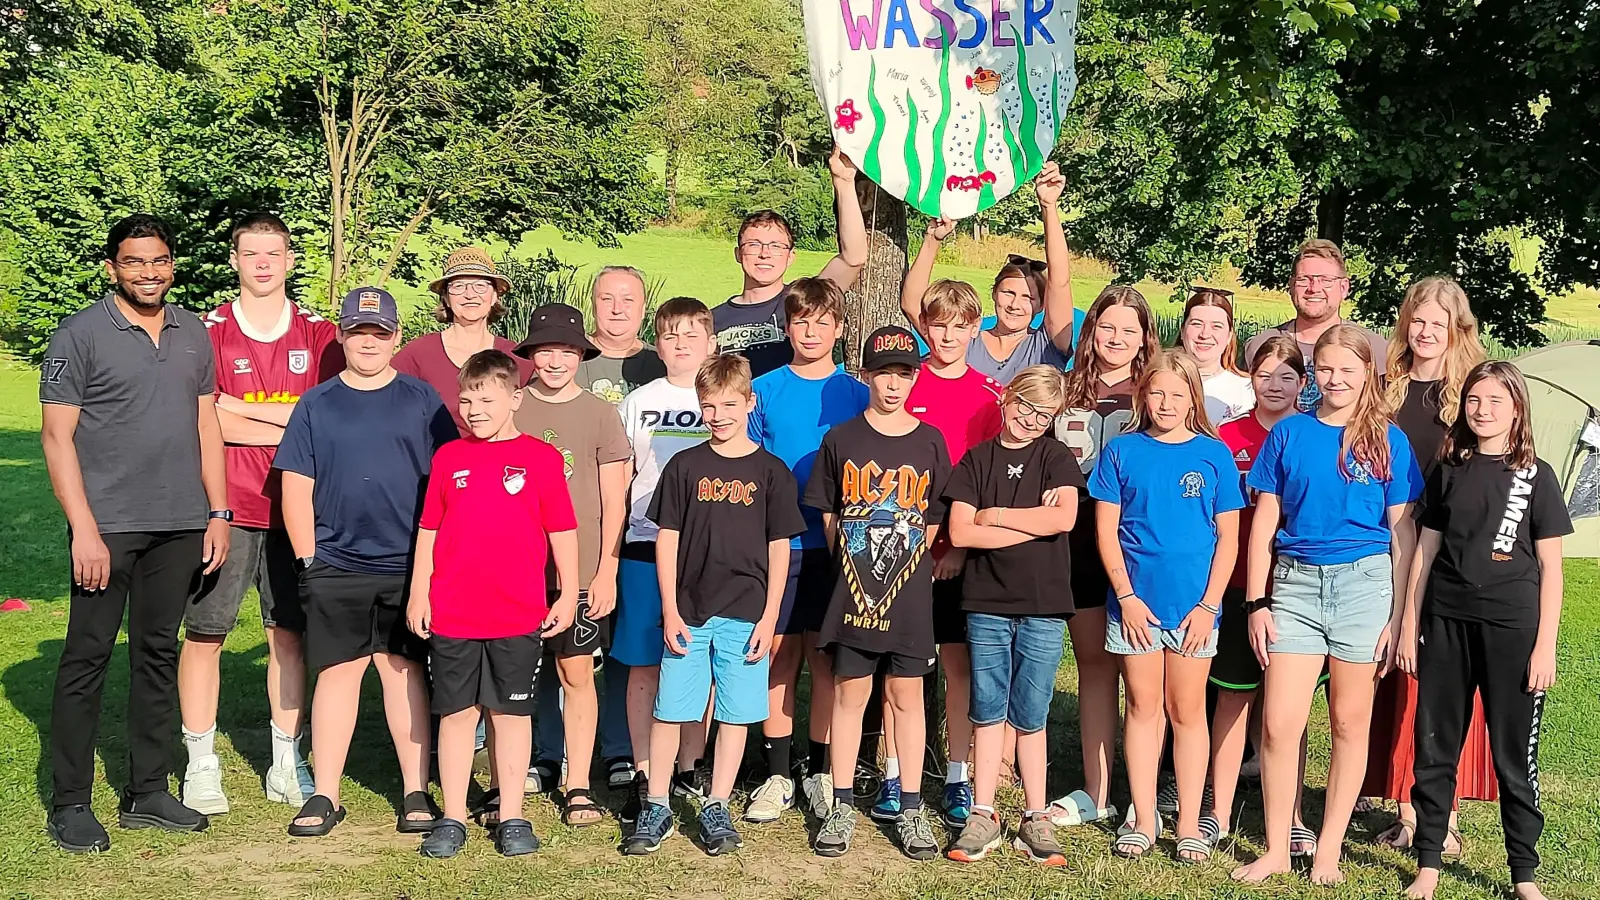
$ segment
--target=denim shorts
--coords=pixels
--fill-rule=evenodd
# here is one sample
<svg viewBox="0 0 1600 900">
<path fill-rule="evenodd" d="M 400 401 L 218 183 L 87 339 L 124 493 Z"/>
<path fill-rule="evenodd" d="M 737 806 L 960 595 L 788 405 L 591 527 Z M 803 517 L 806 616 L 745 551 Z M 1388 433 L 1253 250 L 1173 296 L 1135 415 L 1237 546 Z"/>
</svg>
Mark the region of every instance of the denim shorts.
<svg viewBox="0 0 1600 900">
<path fill-rule="evenodd" d="M 683 654 L 665 652 L 660 664 L 660 683 L 654 707 L 654 717 L 664 722 L 698 722 L 703 720 L 714 682 L 716 687 L 714 717 L 718 722 L 745 726 L 768 719 L 768 687 L 769 655 L 752 663 L 746 659 L 756 623 L 725 617 L 713 617 L 701 626 L 690 626 L 691 639 Z"/>
<path fill-rule="evenodd" d="M 1123 637 L 1121 620 L 1108 616 L 1105 648 L 1108 653 L 1120 656 L 1143 655 L 1160 651 L 1164 649 L 1181 654 L 1186 629 L 1162 629 L 1154 625 L 1148 626 L 1151 645 L 1149 649 L 1142 650 L 1132 645 Z M 1211 658 L 1217 654 L 1219 630 L 1214 627 L 1205 645 L 1193 654 L 1193 658 Z"/>
<path fill-rule="evenodd" d="M 1347 663 L 1373 663 L 1380 634 L 1391 617 L 1394 595 L 1391 556 L 1385 552 L 1348 563 L 1316 565 L 1280 556 L 1273 569 L 1272 590 L 1272 615 L 1278 639 L 1269 645 L 1269 652 L 1328 656 Z"/>
<path fill-rule="evenodd" d="M 1008 722 L 1020 733 L 1036 733 L 1046 725 L 1063 648 L 1066 620 L 1062 618 L 968 613 L 966 617 L 967 643 L 971 659 L 971 687 L 969 717 L 974 725 L 985 726 Z"/>
</svg>

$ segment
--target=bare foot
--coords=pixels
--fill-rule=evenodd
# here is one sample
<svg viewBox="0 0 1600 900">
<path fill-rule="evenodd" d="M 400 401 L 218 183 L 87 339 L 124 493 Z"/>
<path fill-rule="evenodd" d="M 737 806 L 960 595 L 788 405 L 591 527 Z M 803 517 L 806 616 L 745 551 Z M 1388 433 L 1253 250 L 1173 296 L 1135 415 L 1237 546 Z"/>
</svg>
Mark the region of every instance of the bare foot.
<svg viewBox="0 0 1600 900">
<path fill-rule="evenodd" d="M 1336 885 L 1343 882 L 1345 877 L 1339 867 L 1341 852 L 1341 848 L 1336 846 L 1329 848 L 1319 848 L 1310 871 L 1309 876 L 1313 884 L 1324 886 Z"/>
<path fill-rule="evenodd" d="M 1231 876 L 1233 880 L 1250 884 L 1258 884 L 1275 875 L 1289 873 L 1293 870 L 1287 855 L 1272 856 L 1264 855 L 1253 862 L 1235 869 Z"/>
<path fill-rule="evenodd" d="M 1514 885 L 1514 896 L 1519 900 L 1546 900 L 1545 896 L 1535 882 L 1520 882 Z"/>
<path fill-rule="evenodd" d="M 1438 869 L 1428 868 L 1420 868 L 1417 877 L 1405 890 L 1405 896 L 1411 900 L 1432 900 L 1437 886 L 1440 873 Z"/>
</svg>

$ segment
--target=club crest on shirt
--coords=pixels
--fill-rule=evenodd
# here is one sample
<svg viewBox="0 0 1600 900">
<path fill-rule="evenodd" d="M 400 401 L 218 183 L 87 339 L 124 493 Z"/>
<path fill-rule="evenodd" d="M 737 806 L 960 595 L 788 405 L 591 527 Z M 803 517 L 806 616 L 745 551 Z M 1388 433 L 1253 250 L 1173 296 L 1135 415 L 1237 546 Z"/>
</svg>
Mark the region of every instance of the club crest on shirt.
<svg viewBox="0 0 1600 900">
<path fill-rule="evenodd" d="M 525 468 L 508 466 L 504 468 L 503 484 L 508 494 L 516 495 L 524 488 L 526 472 Z"/>
<path fill-rule="evenodd" d="M 1202 491 L 1205 486 L 1204 476 L 1198 471 L 1190 471 L 1181 476 L 1180 483 L 1183 489 L 1182 498 L 1198 498 L 1203 496 Z"/>
<path fill-rule="evenodd" d="M 299 375 L 307 373 L 309 366 L 310 355 L 308 350 L 302 349 L 298 350 L 289 350 L 287 356 L 288 369 L 293 374 Z"/>
<path fill-rule="evenodd" d="M 908 466 L 885 470 L 872 460 L 861 464 L 846 460 L 841 487 L 843 506 L 839 523 L 844 570 L 853 608 L 845 613 L 845 626 L 872 631 L 889 631 L 892 608 L 896 595 L 916 570 L 926 550 L 924 513 L 927 507 L 930 475 Z"/>
<path fill-rule="evenodd" d="M 1013 465 L 1007 463 L 1007 475 L 1008 479 L 1020 479 L 1023 473 L 1024 465 L 1020 464 Z"/>
<path fill-rule="evenodd" d="M 1370 484 L 1372 479 L 1371 469 L 1363 462 L 1352 458 L 1347 466 L 1350 479 L 1363 485 Z"/>
<path fill-rule="evenodd" d="M 248 374 L 252 373 L 252 368 L 250 358 L 236 358 L 233 360 L 234 370 L 233 374 Z"/>
</svg>

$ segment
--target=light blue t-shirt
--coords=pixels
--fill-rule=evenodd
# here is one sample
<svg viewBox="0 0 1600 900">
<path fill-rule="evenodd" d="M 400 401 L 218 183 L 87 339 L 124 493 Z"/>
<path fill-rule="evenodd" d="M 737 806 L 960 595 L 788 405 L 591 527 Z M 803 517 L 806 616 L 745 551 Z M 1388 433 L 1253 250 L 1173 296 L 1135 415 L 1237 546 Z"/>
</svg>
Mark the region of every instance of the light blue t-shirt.
<svg viewBox="0 0 1600 900">
<path fill-rule="evenodd" d="M 1221 513 L 1241 509 L 1245 504 L 1232 454 L 1222 441 L 1201 434 L 1179 444 L 1164 443 L 1141 431 L 1115 437 L 1104 449 L 1089 481 L 1089 493 L 1095 500 L 1121 505 L 1119 538 L 1133 590 L 1159 620 L 1162 630 L 1175 630 L 1204 598 L 1218 537 L 1215 519 Z M 1113 589 L 1108 592 L 1108 618 L 1121 622 L 1121 610 Z"/>
<path fill-rule="evenodd" d="M 841 367 L 824 379 L 809 379 L 798 376 L 790 366 L 784 365 L 756 378 L 753 383 L 757 406 L 748 421 L 748 432 L 751 438 L 769 452 L 779 457 L 792 471 L 799 486 L 799 495 L 803 496 L 823 437 L 832 426 L 859 416 L 869 405 L 869 390 L 866 385 L 845 373 Z M 809 507 L 801 508 L 808 530 L 790 541 L 793 549 L 827 548 L 820 511 Z"/>
<path fill-rule="evenodd" d="M 1391 536 L 1387 508 L 1417 500 L 1424 480 L 1407 437 L 1395 424 L 1388 424 L 1391 478 L 1380 481 L 1352 458 L 1348 460 L 1351 477 L 1341 472 L 1338 461 L 1345 428 L 1323 423 L 1312 413 L 1286 417 L 1270 432 L 1247 477 L 1247 487 L 1281 497 L 1284 519 L 1276 538 L 1276 553 L 1313 565 L 1343 564 L 1390 551 Z"/>
</svg>

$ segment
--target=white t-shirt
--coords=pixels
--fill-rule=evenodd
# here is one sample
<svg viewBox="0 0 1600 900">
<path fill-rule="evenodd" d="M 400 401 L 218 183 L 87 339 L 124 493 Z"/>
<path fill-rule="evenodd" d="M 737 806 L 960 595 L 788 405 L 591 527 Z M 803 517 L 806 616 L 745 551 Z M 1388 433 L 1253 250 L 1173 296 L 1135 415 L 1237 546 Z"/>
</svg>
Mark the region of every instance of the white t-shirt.
<svg viewBox="0 0 1600 900">
<path fill-rule="evenodd" d="M 1202 376 L 1206 412 L 1213 426 L 1240 417 L 1255 407 L 1255 397 L 1252 383 L 1249 377 L 1223 369 L 1214 375 Z"/>
<path fill-rule="evenodd" d="M 697 394 L 694 388 L 675 386 L 663 376 L 630 392 L 618 407 L 627 437 L 633 449 L 634 477 L 630 490 L 630 509 L 625 541 L 655 541 L 659 528 L 646 514 L 661 473 L 672 456 L 684 449 L 706 441 L 711 433 L 702 420 Z"/>
</svg>

